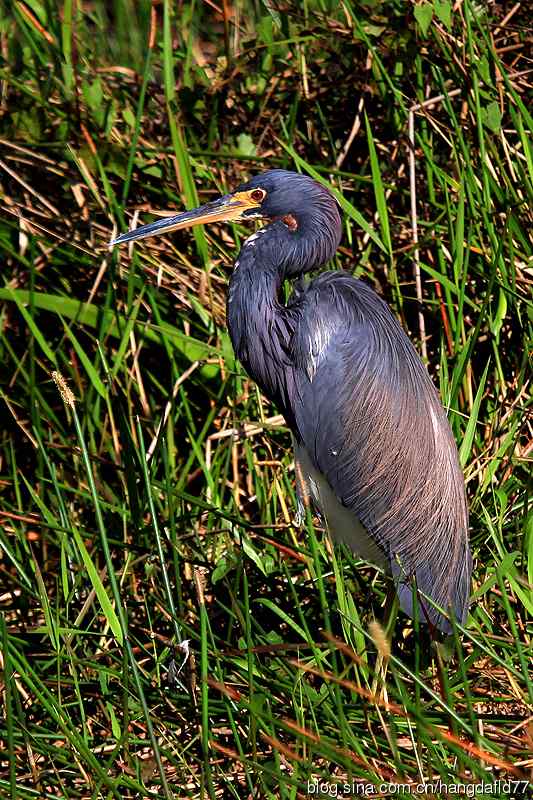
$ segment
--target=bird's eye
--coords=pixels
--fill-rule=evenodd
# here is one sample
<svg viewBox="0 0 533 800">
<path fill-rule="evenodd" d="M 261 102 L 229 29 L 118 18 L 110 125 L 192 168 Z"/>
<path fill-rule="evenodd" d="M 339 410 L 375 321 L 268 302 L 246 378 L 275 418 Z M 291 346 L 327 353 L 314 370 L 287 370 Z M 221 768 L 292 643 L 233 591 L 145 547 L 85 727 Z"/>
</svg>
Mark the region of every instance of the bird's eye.
<svg viewBox="0 0 533 800">
<path fill-rule="evenodd" d="M 252 191 L 250 196 L 253 201 L 258 202 L 262 202 L 266 194 L 267 193 L 263 190 L 261 189 L 257 189 Z"/>
</svg>

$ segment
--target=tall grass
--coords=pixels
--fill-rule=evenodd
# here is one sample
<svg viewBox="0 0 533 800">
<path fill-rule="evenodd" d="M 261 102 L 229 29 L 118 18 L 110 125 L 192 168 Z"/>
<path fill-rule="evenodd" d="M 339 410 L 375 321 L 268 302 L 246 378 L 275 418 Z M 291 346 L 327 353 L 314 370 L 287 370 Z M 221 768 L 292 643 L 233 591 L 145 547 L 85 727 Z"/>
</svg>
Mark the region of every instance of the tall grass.
<svg viewBox="0 0 533 800">
<path fill-rule="evenodd" d="M 0 320 L 2 431 L 0 435 L 0 625 L 1 629 L 0 796 L 5 798 L 304 797 L 322 781 L 322 795 L 341 795 L 342 785 L 485 783 L 476 796 L 494 796 L 497 779 L 516 781 L 499 794 L 524 795 L 531 771 L 533 519 L 528 489 L 531 471 L 531 304 L 533 161 L 528 103 L 527 13 L 522 3 L 507 9 L 471 3 L 371 4 L 310 0 L 281 9 L 270 3 L 131 2 L 54 3 L 25 0 L 0 11 L 1 186 L 2 190 Z M 344 210 L 345 235 L 335 264 L 365 279 L 385 297 L 424 354 L 450 415 L 467 481 L 475 570 L 469 621 L 444 645 L 400 614 L 386 642 L 375 619 L 385 621 L 385 575 L 330 543 L 311 518 L 297 530 L 289 431 L 234 358 L 224 321 L 225 285 L 244 227 L 198 229 L 124 251 L 108 251 L 107 241 L 138 216 L 206 201 L 254 172 L 275 166 L 303 170 L 332 186 Z"/>
</svg>

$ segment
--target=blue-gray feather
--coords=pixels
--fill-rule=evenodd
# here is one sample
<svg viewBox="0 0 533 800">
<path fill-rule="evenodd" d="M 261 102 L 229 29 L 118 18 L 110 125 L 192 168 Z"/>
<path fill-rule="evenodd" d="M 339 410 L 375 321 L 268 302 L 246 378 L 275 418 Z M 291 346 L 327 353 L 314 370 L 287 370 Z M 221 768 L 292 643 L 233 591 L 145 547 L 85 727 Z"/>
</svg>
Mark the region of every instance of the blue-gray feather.
<svg viewBox="0 0 533 800">
<path fill-rule="evenodd" d="M 417 588 L 464 623 L 469 592 L 470 562 L 467 540 L 468 519 L 463 480 L 451 431 L 434 387 L 416 351 L 385 303 L 364 283 L 337 271 L 318 276 L 295 306 L 293 351 L 297 374 L 294 410 L 297 432 L 314 462 L 343 505 L 351 510 L 383 551 L 398 584 L 401 606 L 412 615 L 411 577 L 415 575 Z M 441 628 L 448 629 L 447 621 L 426 602 L 421 612 Z"/>
</svg>

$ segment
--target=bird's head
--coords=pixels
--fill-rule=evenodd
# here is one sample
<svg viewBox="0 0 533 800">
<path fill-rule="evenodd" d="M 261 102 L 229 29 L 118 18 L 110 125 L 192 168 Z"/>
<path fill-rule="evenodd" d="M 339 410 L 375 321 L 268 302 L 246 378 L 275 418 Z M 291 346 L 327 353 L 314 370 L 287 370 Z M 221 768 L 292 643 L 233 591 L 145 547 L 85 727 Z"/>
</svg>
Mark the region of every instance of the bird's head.
<svg viewBox="0 0 533 800">
<path fill-rule="evenodd" d="M 319 212 L 325 209 L 336 209 L 337 205 L 332 193 L 324 186 L 307 175 L 279 169 L 273 169 L 256 176 L 236 189 L 235 195 L 248 195 L 254 202 L 254 207 L 243 211 L 242 218 L 259 218 L 273 221 L 281 219 L 291 230 L 296 231 L 314 211 Z"/>
<path fill-rule="evenodd" d="M 327 233 L 333 247 L 332 256 L 340 238 L 341 224 L 336 201 L 329 190 L 307 175 L 279 169 L 273 169 L 257 175 L 231 192 L 198 208 L 158 220 L 121 235 L 109 244 L 114 245 L 170 232 L 200 224 L 251 219 L 264 219 L 272 222 L 281 220 L 290 233 L 299 233 L 309 241 L 320 232 Z"/>
</svg>

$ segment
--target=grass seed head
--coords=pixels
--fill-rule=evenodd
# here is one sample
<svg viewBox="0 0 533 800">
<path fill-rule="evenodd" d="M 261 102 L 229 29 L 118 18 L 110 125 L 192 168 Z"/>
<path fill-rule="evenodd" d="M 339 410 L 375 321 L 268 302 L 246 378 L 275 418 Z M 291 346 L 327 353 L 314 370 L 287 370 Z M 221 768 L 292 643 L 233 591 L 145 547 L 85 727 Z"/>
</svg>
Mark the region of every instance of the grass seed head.
<svg viewBox="0 0 533 800">
<path fill-rule="evenodd" d="M 75 404 L 75 398 L 65 379 L 62 374 L 58 371 L 52 371 L 52 378 L 56 384 L 60 393 L 62 399 L 65 404 L 66 405 L 73 409 Z"/>
<path fill-rule="evenodd" d="M 391 654 L 390 643 L 383 628 L 380 623 L 374 620 L 369 623 L 369 632 L 378 652 L 385 661 L 389 659 Z"/>
</svg>

